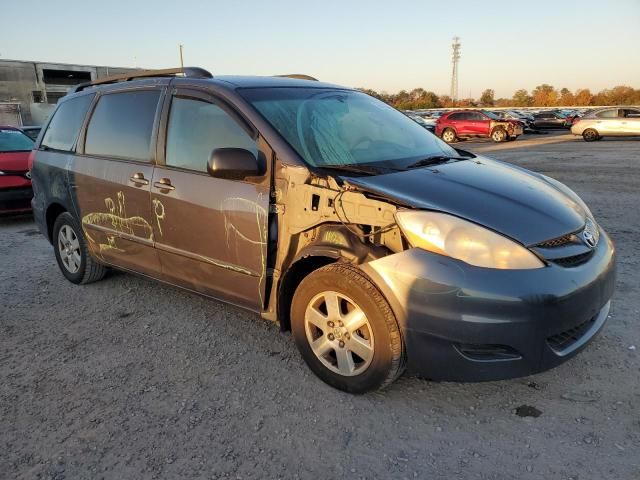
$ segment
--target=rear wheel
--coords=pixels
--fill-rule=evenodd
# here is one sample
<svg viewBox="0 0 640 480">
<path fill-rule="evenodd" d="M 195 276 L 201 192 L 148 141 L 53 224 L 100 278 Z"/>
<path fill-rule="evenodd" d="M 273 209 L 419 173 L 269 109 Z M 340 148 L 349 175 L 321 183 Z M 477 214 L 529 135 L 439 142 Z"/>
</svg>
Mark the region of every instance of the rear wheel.
<svg viewBox="0 0 640 480">
<path fill-rule="evenodd" d="M 102 279 L 106 273 L 107 269 L 106 267 L 96 262 L 89 254 L 86 243 L 79 224 L 71 214 L 64 212 L 58 216 L 54 224 L 53 231 L 54 251 L 60 269 L 64 276 L 71 282 L 77 284 L 84 284 L 93 282 Z"/>
<path fill-rule="evenodd" d="M 449 143 L 453 143 L 458 139 L 454 130 L 450 128 L 446 128 L 443 132 L 442 134 L 442 138 L 445 142 Z"/>
<path fill-rule="evenodd" d="M 588 142 L 590 142 L 598 140 L 601 138 L 596 130 L 594 129 L 589 128 L 584 131 L 582 135 L 584 140 Z"/>
<path fill-rule="evenodd" d="M 294 295 L 291 310 L 292 333 L 302 357 L 313 372 L 331 386 L 352 393 L 362 393 L 382 387 L 394 381 L 404 371 L 404 350 L 397 322 L 389 304 L 369 278 L 357 267 L 344 264 L 333 264 L 314 271 L 301 282 Z"/>
<path fill-rule="evenodd" d="M 508 139 L 508 135 L 506 131 L 501 128 L 497 128 L 492 132 L 491 136 L 492 140 L 497 143 L 503 142 L 507 140 Z"/>
</svg>

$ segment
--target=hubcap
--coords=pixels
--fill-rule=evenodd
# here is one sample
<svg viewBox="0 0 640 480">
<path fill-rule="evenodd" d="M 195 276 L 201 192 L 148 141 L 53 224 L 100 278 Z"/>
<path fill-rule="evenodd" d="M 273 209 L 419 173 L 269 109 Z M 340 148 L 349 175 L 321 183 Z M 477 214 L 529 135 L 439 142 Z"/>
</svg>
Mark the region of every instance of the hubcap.
<svg viewBox="0 0 640 480">
<path fill-rule="evenodd" d="M 334 291 L 326 291 L 315 296 L 309 303 L 305 312 L 305 329 L 307 340 L 313 352 L 323 365 L 332 371 L 344 376 L 352 376 L 360 374 L 367 369 L 373 359 L 374 347 L 373 331 L 366 316 L 360 307 L 348 297 Z"/>
<path fill-rule="evenodd" d="M 446 133 L 445 131 L 444 137 L 445 141 L 449 142 L 453 141 L 454 136 L 451 131 L 447 131 Z"/>
<path fill-rule="evenodd" d="M 61 260 L 66 270 L 72 273 L 77 273 L 80 267 L 81 263 L 80 247 L 78 237 L 72 228 L 68 225 L 64 225 L 59 231 L 58 240 L 58 248 Z"/>
</svg>

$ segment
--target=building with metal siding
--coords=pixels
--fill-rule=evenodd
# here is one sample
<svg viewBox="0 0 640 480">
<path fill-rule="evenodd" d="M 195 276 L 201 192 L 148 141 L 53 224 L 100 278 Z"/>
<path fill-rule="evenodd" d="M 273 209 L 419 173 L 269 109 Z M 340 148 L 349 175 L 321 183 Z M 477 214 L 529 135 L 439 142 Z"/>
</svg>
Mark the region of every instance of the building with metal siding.
<svg viewBox="0 0 640 480">
<path fill-rule="evenodd" d="M 0 59 L 0 124 L 25 125 L 42 125 L 58 100 L 67 93 L 71 86 L 113 75 L 122 74 L 137 70 L 130 68 L 24 61 Z"/>
</svg>

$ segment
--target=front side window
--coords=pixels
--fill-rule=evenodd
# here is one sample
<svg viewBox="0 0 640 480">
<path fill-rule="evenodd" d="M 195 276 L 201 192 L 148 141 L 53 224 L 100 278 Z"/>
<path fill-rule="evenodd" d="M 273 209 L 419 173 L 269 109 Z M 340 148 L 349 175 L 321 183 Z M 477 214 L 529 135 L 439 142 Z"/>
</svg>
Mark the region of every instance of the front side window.
<svg viewBox="0 0 640 480">
<path fill-rule="evenodd" d="M 85 144 L 85 153 L 89 155 L 123 158 L 145 161 L 149 161 L 151 157 L 151 141 L 154 122 L 160 94 L 160 90 L 140 90 L 119 93 L 107 94 L 100 98 L 88 125 Z"/>
<path fill-rule="evenodd" d="M 250 151 L 257 157 L 257 145 L 254 139 L 223 109 L 215 104 L 199 100 L 177 97 L 173 97 L 172 101 L 168 125 L 166 147 L 166 166 L 182 168 L 206 173 L 208 161 L 213 150 L 219 148 L 242 148 Z"/>
<path fill-rule="evenodd" d="M 62 102 L 55 112 L 53 117 L 44 135 L 41 146 L 51 149 L 63 151 L 72 151 L 88 110 L 94 98 L 95 94 L 81 96 Z"/>
<path fill-rule="evenodd" d="M 345 165 L 371 164 L 385 162 L 387 166 L 402 167 L 421 159 L 433 156 L 459 156 L 451 147 L 403 114 L 384 103 L 358 91 L 317 88 L 255 88 L 238 90 L 265 118 L 296 151 L 308 165 L 318 167 Z"/>
<path fill-rule="evenodd" d="M 4 153 L 9 152 L 19 152 L 32 150 L 33 146 L 33 142 L 27 135 L 20 131 L 15 129 L 4 129 L 0 127 L 0 152 Z"/>
<path fill-rule="evenodd" d="M 622 117 L 627 118 L 640 118 L 640 110 L 632 109 L 622 109 L 620 112 Z"/>
<path fill-rule="evenodd" d="M 479 116 L 478 120 L 486 120 L 485 116 L 488 117 L 493 120 L 500 120 L 501 118 L 500 116 L 492 112 L 486 111 L 482 111 L 484 112 L 476 112 L 476 116 L 477 114 Z"/>
</svg>

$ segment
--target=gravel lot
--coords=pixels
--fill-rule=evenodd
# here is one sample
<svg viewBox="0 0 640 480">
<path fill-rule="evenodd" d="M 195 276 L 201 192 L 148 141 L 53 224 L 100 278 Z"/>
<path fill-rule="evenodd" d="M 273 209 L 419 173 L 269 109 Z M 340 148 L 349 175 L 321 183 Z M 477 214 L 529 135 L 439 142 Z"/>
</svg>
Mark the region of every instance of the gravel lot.
<svg viewBox="0 0 640 480">
<path fill-rule="evenodd" d="M 81 287 L 67 283 L 57 268 L 52 249 L 29 218 L 0 219 L 0 478 L 112 478 L 332 478 L 615 479 L 640 479 L 640 140 L 606 140 L 589 144 L 565 134 L 525 136 L 513 143 L 463 142 L 459 146 L 553 176 L 578 191 L 616 243 L 619 253 L 619 277 L 610 320 L 602 335 L 580 356 L 552 371 L 518 380 L 475 384 L 436 383 L 405 376 L 385 391 L 356 397 L 331 389 L 313 376 L 301 360 L 289 334 L 245 311 L 126 274 L 114 273 L 101 282 Z"/>
</svg>

